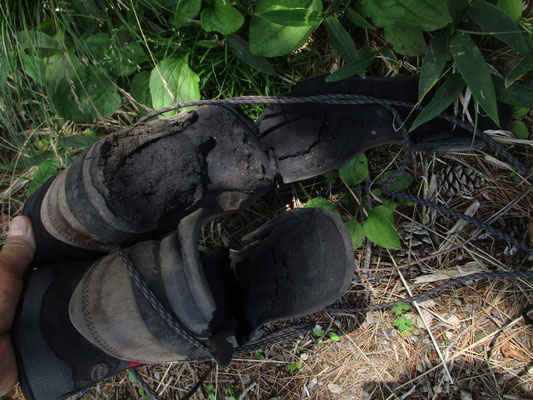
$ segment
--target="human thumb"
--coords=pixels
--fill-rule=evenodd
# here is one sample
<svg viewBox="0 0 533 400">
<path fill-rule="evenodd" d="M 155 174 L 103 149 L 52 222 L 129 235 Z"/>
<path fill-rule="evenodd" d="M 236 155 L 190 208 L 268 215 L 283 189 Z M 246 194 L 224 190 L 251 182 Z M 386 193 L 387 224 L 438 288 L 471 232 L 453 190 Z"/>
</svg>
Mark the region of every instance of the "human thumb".
<svg viewBox="0 0 533 400">
<path fill-rule="evenodd" d="M 35 253 L 35 242 L 31 222 L 28 217 L 22 216 L 17 216 L 11 221 L 6 241 L 0 253 L 0 268 L 11 273 L 17 277 L 22 277 L 26 269 L 31 262 Z"/>
</svg>

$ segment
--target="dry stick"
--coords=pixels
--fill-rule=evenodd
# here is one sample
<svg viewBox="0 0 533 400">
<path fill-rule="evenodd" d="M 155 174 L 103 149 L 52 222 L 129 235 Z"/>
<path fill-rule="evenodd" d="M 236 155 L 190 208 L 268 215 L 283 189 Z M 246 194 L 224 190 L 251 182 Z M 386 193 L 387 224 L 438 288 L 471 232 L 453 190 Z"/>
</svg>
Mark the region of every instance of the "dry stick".
<svg viewBox="0 0 533 400">
<path fill-rule="evenodd" d="M 414 301 L 413 304 L 416 308 L 432 342 L 437 353 L 442 362 L 443 367 L 451 383 L 454 383 L 455 381 L 448 368 L 445 360 L 436 341 L 426 320 L 419 306 L 417 301 Z M 406 281 L 400 269 L 396 265 L 397 272 L 401 280 L 409 295 L 409 296 L 413 296 L 409 286 Z M 389 256 L 391 256 L 390 252 L 388 249 Z"/>
</svg>

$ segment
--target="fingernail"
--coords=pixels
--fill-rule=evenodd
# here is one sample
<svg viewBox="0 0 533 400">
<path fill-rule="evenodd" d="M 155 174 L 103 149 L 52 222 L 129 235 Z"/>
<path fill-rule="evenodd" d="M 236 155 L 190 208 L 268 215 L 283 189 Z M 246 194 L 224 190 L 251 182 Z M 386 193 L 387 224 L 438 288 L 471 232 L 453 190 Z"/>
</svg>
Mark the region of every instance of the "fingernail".
<svg viewBox="0 0 533 400">
<path fill-rule="evenodd" d="M 26 236 L 28 232 L 29 225 L 24 217 L 20 216 L 16 216 L 10 223 L 9 229 L 8 236 L 12 237 L 15 236 Z"/>
</svg>

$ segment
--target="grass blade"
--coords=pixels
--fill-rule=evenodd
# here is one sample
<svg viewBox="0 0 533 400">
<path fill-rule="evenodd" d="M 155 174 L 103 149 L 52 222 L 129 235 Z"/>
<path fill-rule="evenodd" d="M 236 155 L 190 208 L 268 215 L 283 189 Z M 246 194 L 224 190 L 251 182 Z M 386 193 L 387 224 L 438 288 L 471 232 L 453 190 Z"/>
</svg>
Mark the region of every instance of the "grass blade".
<svg viewBox="0 0 533 400">
<path fill-rule="evenodd" d="M 441 30 L 434 35 L 425 54 L 422 68 L 419 80 L 419 100 L 420 102 L 436 83 L 440 77 L 443 71 L 449 54 L 448 45 L 448 32 L 445 30 Z"/>
<path fill-rule="evenodd" d="M 515 81 L 519 79 L 529 72 L 533 67 L 533 48 L 526 55 L 516 66 L 505 78 L 505 84 L 506 88 L 512 85 Z"/>
<path fill-rule="evenodd" d="M 336 17 L 329 17 L 325 19 L 324 23 L 330 39 L 334 48 L 335 48 L 344 59 L 350 62 L 357 61 L 358 57 L 358 52 L 355 43 Z"/>
<path fill-rule="evenodd" d="M 465 87 L 465 83 L 460 74 L 453 74 L 447 79 L 437 91 L 431 100 L 423 109 L 417 117 L 409 130 L 412 131 L 423 124 L 433 119 L 445 110 L 457 97 Z"/>
<path fill-rule="evenodd" d="M 468 16 L 481 27 L 517 51 L 524 54 L 529 50 L 519 28 L 508 15 L 497 7 L 485 1 L 479 1 L 479 0 L 472 3 L 472 5 L 468 12 Z"/>
<path fill-rule="evenodd" d="M 466 83 L 472 92 L 473 96 L 483 109 L 495 123 L 499 126 L 495 89 L 488 67 L 480 51 L 469 35 L 461 32 L 456 32 L 452 37 L 450 41 L 450 50 L 458 68 Z"/>
</svg>

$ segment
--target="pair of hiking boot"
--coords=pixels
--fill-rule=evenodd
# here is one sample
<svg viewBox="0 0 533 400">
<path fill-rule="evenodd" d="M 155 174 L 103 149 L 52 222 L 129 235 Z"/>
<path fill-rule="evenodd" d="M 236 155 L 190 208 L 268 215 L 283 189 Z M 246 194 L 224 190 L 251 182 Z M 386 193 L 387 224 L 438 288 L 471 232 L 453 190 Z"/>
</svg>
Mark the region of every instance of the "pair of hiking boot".
<svg viewBox="0 0 533 400">
<path fill-rule="evenodd" d="M 199 252 L 198 241 L 202 225 L 226 213 L 241 209 L 279 185 L 311 178 L 338 168 L 353 156 L 372 147 L 404 141 L 395 128 L 396 116 L 379 104 L 340 105 L 308 104 L 270 106 L 254 124 L 238 107 L 206 106 L 107 135 L 80 156 L 71 166 L 44 185 L 28 201 L 23 212 L 31 218 L 37 242 L 36 267 L 27 277 L 14 326 L 14 341 L 22 389 L 27 399 L 61 399 L 133 365 L 212 358 L 225 367 L 236 350 L 258 339 L 265 323 L 304 316 L 320 310 L 341 298 L 352 280 L 354 261 L 350 237 L 340 217 L 324 209 L 298 209 L 285 213 L 244 238 L 238 253 L 222 247 Z M 416 103 L 417 78 L 387 79 L 354 79 L 326 85 L 323 75 L 297 84 L 291 95 L 302 96 L 331 93 L 356 94 Z M 473 143 L 471 134 L 438 119 L 412 132 L 409 140 L 415 149 L 427 151 L 467 150 L 483 144 L 478 140 Z M 407 124 L 412 117 L 407 109 L 399 114 Z M 128 247 L 105 256 L 116 245 Z"/>
</svg>

